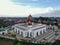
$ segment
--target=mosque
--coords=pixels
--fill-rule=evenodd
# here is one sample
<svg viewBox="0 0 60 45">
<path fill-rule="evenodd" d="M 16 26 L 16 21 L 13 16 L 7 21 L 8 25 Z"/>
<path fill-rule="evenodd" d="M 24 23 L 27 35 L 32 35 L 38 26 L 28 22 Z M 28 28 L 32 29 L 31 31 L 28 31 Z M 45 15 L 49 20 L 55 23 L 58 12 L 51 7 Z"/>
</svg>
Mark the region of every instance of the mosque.
<svg viewBox="0 0 60 45">
<path fill-rule="evenodd" d="M 30 14 L 27 19 L 27 22 L 26 23 L 22 23 L 22 20 L 17 21 L 20 23 L 18 24 L 16 24 L 12 26 L 12 27 L 15 33 L 16 32 L 18 34 L 23 37 L 35 38 L 35 37 L 40 35 L 46 32 L 46 25 L 45 24 L 41 24 L 41 20 L 38 20 L 38 23 L 34 23 L 32 19 L 33 18 Z"/>
</svg>

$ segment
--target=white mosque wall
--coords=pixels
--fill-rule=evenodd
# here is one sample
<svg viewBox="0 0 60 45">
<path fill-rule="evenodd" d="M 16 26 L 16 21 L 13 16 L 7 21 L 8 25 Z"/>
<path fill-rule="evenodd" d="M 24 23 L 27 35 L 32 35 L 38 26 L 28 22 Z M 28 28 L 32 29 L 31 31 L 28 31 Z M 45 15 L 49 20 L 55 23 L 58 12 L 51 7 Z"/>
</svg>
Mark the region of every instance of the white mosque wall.
<svg viewBox="0 0 60 45">
<path fill-rule="evenodd" d="M 14 28 L 14 31 L 20 35 L 22 35 L 23 37 L 26 37 L 28 35 L 28 37 L 35 37 L 44 33 L 44 32 L 46 32 L 46 25 L 37 25 L 36 27 L 30 28 L 26 30 L 22 30 L 20 28 L 17 28 L 18 27 L 12 26 L 12 28 Z M 40 29 L 36 29 L 37 28 L 44 26 L 43 28 Z M 34 30 L 35 28 L 36 30 Z M 39 33 L 37 34 L 37 33 Z M 29 33 L 29 34 L 28 33 Z M 31 34 L 32 33 L 32 34 Z M 31 35 L 30 34 L 31 34 Z M 31 35 L 32 35 L 32 36 Z"/>
<path fill-rule="evenodd" d="M 43 29 L 34 30 L 34 35 L 33 36 L 35 37 L 44 33 L 45 31 L 46 33 L 46 28 L 41 28 Z M 37 35 L 37 33 L 38 33 L 38 34 Z"/>
</svg>

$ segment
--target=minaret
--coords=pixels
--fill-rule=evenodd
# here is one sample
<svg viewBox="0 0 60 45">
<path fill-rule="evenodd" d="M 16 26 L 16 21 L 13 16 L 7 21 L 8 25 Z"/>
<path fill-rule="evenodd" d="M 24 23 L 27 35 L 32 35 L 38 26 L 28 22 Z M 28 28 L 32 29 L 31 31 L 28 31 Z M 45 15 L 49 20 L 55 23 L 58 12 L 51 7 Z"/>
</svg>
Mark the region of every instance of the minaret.
<svg viewBox="0 0 60 45">
<path fill-rule="evenodd" d="M 27 19 L 27 21 L 32 21 L 32 17 L 30 13 Z"/>
</svg>

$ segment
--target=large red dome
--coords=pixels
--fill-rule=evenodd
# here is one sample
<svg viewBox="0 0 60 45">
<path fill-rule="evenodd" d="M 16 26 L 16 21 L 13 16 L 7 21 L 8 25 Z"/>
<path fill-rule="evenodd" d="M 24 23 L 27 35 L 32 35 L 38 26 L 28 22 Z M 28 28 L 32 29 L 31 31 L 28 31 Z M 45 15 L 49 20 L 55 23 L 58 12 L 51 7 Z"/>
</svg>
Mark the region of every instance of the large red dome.
<svg viewBox="0 0 60 45">
<path fill-rule="evenodd" d="M 28 25 L 32 25 L 32 22 L 30 21 L 27 22 Z"/>
</svg>

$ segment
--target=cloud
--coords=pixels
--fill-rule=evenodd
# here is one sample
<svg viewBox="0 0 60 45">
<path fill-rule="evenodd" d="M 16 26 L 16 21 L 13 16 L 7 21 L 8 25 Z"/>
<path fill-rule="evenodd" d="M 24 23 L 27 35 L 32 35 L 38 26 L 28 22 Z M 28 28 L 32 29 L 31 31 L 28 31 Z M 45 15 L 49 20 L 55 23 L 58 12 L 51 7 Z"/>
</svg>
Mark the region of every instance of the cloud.
<svg viewBox="0 0 60 45">
<path fill-rule="evenodd" d="M 12 17 L 25 16 L 29 16 L 27 15 L 32 14 L 33 16 L 33 14 L 46 13 L 52 11 L 54 9 L 52 7 L 42 8 L 34 8 L 30 6 L 27 6 L 17 5 L 14 3 L 10 1 L 12 0 L 0 0 L 0 17 Z"/>
<path fill-rule="evenodd" d="M 35 16 L 40 17 L 38 16 L 47 17 L 60 17 L 60 10 L 56 9 L 52 11 L 47 13 L 41 14 L 36 14 L 33 16 L 37 17 Z"/>
</svg>

